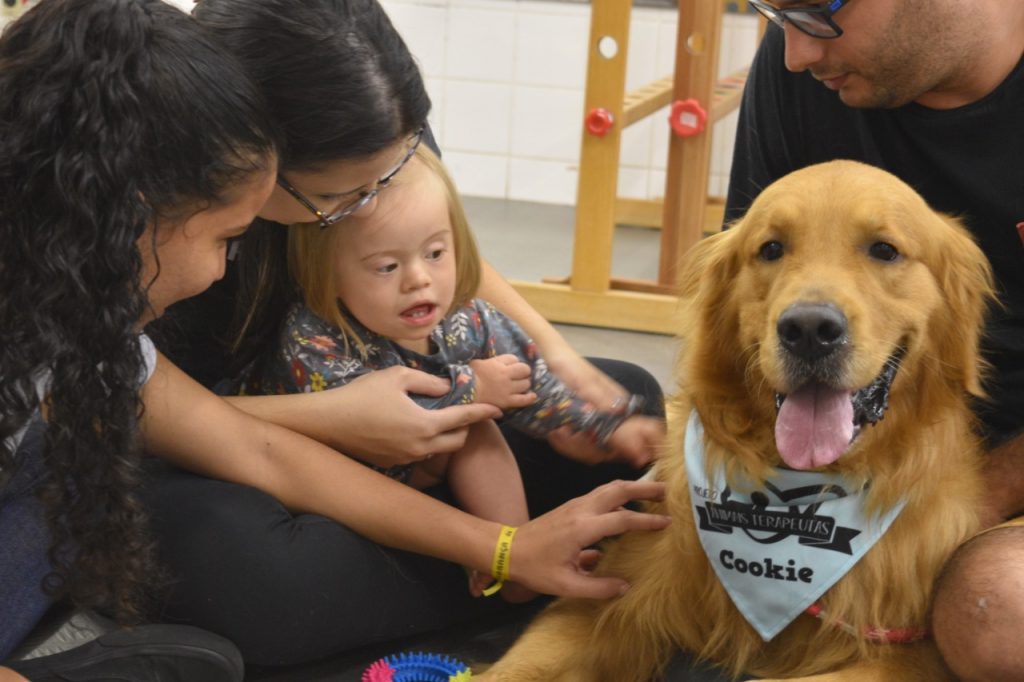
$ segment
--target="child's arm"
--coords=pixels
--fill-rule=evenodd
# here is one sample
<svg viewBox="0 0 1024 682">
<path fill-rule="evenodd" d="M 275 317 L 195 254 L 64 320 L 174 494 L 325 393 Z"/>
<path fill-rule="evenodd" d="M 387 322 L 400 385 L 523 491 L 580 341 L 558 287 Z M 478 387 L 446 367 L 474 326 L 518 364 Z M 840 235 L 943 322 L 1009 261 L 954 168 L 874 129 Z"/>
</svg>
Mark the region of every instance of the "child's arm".
<svg viewBox="0 0 1024 682">
<path fill-rule="evenodd" d="M 489 573 L 500 524 L 475 518 L 382 475 L 306 437 L 244 413 L 196 383 L 161 355 L 153 376 L 143 387 L 141 429 L 146 449 L 191 471 L 257 488 L 273 496 L 294 512 L 318 513 L 342 523 L 375 542 L 456 562 Z M 631 500 L 661 498 L 665 486 L 652 482 L 617 482 L 600 488 L 522 526 L 516 536 L 511 562 L 512 579 L 543 593 L 585 597 L 610 597 L 622 593 L 627 585 L 617 578 L 588 576 L 576 564 L 583 549 L 604 537 L 635 529 L 652 530 L 666 527 L 668 517 L 622 510 L 620 506 Z"/>
<path fill-rule="evenodd" d="M 512 353 L 530 365 L 532 370 L 531 387 L 537 398 L 534 403 L 525 407 L 506 411 L 506 418 L 515 427 L 537 437 L 547 437 L 554 431 L 567 428 L 596 445 L 603 455 L 597 460 L 622 459 L 636 466 L 647 465 L 653 458 L 656 450 L 650 443 L 655 432 L 663 432 L 664 426 L 660 420 L 636 414 L 642 406 L 638 397 L 632 397 L 614 410 L 601 410 L 591 403 L 579 398 L 556 376 L 548 370 L 543 359 L 538 355 L 536 347 L 517 324 L 486 302 L 477 300 L 475 304 L 489 342 L 488 353 Z M 633 425 L 612 441 L 612 436 L 627 419 Z"/>
<path fill-rule="evenodd" d="M 481 411 L 478 405 L 458 404 L 457 397 L 466 387 L 424 373 L 398 367 L 402 359 L 389 342 L 378 337 L 364 339 L 372 366 L 365 361 L 354 343 L 346 345 L 335 328 L 301 305 L 289 310 L 273 353 L 261 359 L 243 389 L 248 393 L 266 393 L 228 398 L 234 405 L 255 416 L 309 436 L 383 469 L 419 461 L 428 455 L 456 450 L 464 444 L 467 424 L 500 415 L 495 410 Z"/>
<path fill-rule="evenodd" d="M 366 330 L 357 324 L 351 325 L 359 338 L 346 343 L 335 327 L 304 306 L 296 306 L 288 314 L 273 355 L 267 358 L 258 374 L 263 393 L 302 393 L 317 392 L 345 385 L 372 372 L 395 366 L 408 366 L 418 369 L 416 363 L 430 360 L 404 350 L 398 344 Z M 433 410 L 455 405 L 492 401 L 476 399 L 478 386 L 474 370 L 464 363 L 438 360 L 434 366 L 422 368 L 448 374 L 448 391 L 439 395 L 410 394 L 410 398 L 423 408 Z M 484 369 L 494 398 L 503 391 L 519 395 L 529 388 L 530 369 L 513 356 L 488 360 Z M 467 314 L 454 322 L 445 320 L 444 333 L 452 337 L 473 332 L 462 327 L 473 323 Z M 527 404 L 529 400 L 507 399 L 497 406 Z M 452 339 L 456 345 L 465 343 L 464 339 Z"/>
<path fill-rule="evenodd" d="M 640 406 L 636 399 L 625 401 L 614 410 L 600 411 L 594 404 L 580 398 L 564 383 L 549 370 L 544 359 L 540 356 L 536 345 L 516 322 L 499 311 L 487 301 L 475 300 L 475 305 L 481 326 L 481 333 L 486 339 L 484 354 L 492 356 L 514 355 L 531 367 L 531 388 L 538 398 L 534 403 L 525 407 L 506 411 L 506 420 L 517 428 L 537 437 L 546 437 L 551 431 L 566 426 L 590 435 L 602 445 L 623 420 L 637 411 Z"/>
<path fill-rule="evenodd" d="M 523 298 L 490 264 L 484 261 L 482 265 L 482 278 L 476 297 L 490 302 L 505 315 L 515 321 L 536 344 L 552 372 L 580 397 L 595 404 L 600 409 L 612 409 L 618 404 L 629 397 L 625 389 L 602 372 L 577 353 L 558 331 Z"/>
</svg>

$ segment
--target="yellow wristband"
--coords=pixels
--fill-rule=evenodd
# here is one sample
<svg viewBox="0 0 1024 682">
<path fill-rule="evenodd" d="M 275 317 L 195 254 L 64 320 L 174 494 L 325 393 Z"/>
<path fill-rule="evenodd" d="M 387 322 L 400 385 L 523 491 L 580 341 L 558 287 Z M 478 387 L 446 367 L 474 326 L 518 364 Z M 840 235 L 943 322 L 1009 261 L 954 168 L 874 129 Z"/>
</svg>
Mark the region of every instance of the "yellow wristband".
<svg viewBox="0 0 1024 682">
<path fill-rule="evenodd" d="M 495 582 L 483 591 L 484 596 L 491 596 L 499 591 L 503 585 L 510 577 L 510 556 L 512 541 L 517 529 L 516 527 L 502 526 L 495 549 L 492 565 L 491 575 L 495 578 Z"/>
</svg>

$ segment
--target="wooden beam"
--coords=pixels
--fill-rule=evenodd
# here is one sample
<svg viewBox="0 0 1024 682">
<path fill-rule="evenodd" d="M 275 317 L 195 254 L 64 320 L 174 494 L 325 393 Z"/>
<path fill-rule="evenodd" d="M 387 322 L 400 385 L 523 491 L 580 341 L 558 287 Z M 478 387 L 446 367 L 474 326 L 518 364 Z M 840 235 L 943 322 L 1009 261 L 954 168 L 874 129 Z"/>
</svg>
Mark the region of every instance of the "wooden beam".
<svg viewBox="0 0 1024 682">
<path fill-rule="evenodd" d="M 653 200 L 618 198 L 616 202 L 615 219 L 616 224 L 646 227 L 660 228 L 663 216 L 663 202 L 659 199 Z"/>
<path fill-rule="evenodd" d="M 664 203 L 662 199 L 643 200 L 618 198 L 616 205 L 616 224 L 660 229 L 663 217 Z M 724 199 L 719 197 L 709 197 L 706 203 L 703 224 L 703 232 L 707 234 L 719 232 L 724 218 Z"/>
<path fill-rule="evenodd" d="M 677 320 L 679 302 L 676 296 L 657 294 L 609 290 L 602 293 L 579 291 L 566 285 L 511 281 L 512 285 L 541 315 L 552 322 L 673 335 L 680 329 Z"/>
<path fill-rule="evenodd" d="M 632 8 L 631 3 L 623 0 L 593 0 L 592 6 L 584 116 L 596 109 L 604 109 L 612 115 L 613 125 L 603 136 L 590 133 L 584 127 L 582 136 L 572 270 L 572 287 L 581 291 L 600 292 L 608 289 L 611 276 L 611 269 L 623 109 L 630 20 Z M 615 52 L 611 57 L 601 47 L 610 45 L 614 41 Z"/>
<path fill-rule="evenodd" d="M 677 268 L 683 254 L 702 237 L 704 216 L 702 208 L 706 203 L 711 149 L 711 127 L 707 124 L 702 133 L 684 138 L 674 134 L 670 136 L 665 202 L 658 281 L 670 286 L 677 282 Z M 674 88 L 673 100 L 696 99 L 706 110 L 711 107 L 716 78 L 722 19 L 722 3 L 694 0 L 679 0 L 679 7 Z"/>
<path fill-rule="evenodd" d="M 670 75 L 641 87 L 626 94 L 624 102 L 623 119 L 624 127 L 643 119 L 671 103 L 672 97 L 673 77 Z"/>
</svg>

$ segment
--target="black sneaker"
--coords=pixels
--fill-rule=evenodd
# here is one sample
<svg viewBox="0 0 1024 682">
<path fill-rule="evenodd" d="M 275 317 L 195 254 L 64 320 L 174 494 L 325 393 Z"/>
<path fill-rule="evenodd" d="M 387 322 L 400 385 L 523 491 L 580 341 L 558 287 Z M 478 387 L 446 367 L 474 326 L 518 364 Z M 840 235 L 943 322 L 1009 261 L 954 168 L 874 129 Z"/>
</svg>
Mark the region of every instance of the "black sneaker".
<svg viewBox="0 0 1024 682">
<path fill-rule="evenodd" d="M 241 655 L 235 646 L 225 638 L 191 626 L 171 625 L 146 625 L 127 630 L 110 632 L 86 644 L 60 653 L 27 660 L 6 662 L 6 666 L 33 682 L 244 682 L 244 667 Z"/>
</svg>

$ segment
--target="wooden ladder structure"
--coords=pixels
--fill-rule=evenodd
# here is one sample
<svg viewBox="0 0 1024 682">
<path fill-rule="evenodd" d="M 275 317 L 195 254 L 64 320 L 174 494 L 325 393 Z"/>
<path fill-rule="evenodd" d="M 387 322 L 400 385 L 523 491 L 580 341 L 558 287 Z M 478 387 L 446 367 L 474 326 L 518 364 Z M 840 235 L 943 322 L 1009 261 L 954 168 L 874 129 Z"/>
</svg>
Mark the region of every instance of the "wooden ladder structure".
<svg viewBox="0 0 1024 682">
<path fill-rule="evenodd" d="M 717 81 L 718 55 L 724 10 L 723 0 L 680 0 L 674 74 L 626 94 L 625 87 L 626 63 L 632 0 L 593 0 L 585 104 L 586 117 L 582 143 L 571 276 L 560 279 L 546 279 L 540 283 L 515 281 L 511 284 L 549 321 L 669 334 L 675 333 L 677 265 L 682 255 L 703 236 L 706 226 L 716 231 L 722 220 L 723 206 L 708 202 L 708 180 L 711 152 L 711 134 L 714 123 L 738 107 L 746 77 L 746 70 Z M 688 135 L 671 134 L 664 201 L 619 199 L 617 189 L 622 130 L 673 103 L 673 128 L 677 123 Z M 656 281 L 618 279 L 611 274 L 614 229 L 620 222 L 661 227 L 659 274 Z"/>
</svg>

